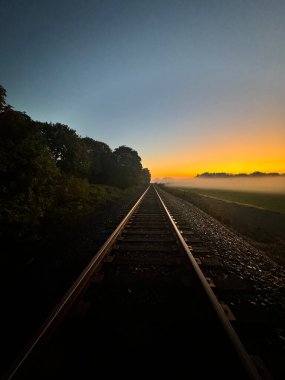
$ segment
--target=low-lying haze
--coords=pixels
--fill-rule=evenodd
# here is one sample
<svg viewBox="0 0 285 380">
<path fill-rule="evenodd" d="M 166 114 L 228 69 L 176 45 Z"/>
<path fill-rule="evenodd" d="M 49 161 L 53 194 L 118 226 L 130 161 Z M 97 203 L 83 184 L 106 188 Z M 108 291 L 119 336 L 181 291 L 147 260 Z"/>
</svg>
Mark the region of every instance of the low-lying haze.
<svg viewBox="0 0 285 380">
<path fill-rule="evenodd" d="M 197 188 L 220 189 L 229 190 L 248 191 L 272 193 L 285 193 L 285 176 L 281 176 L 277 177 L 272 177 L 250 178 L 198 178 L 178 179 L 168 178 L 156 179 L 156 182 L 164 183 L 173 186 L 181 186 Z"/>
</svg>

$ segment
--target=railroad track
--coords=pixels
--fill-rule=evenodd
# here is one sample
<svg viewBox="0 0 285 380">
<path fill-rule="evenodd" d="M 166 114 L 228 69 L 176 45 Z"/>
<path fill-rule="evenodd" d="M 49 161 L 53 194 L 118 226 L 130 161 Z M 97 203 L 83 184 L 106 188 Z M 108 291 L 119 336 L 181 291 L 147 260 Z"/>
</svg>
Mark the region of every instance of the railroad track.
<svg viewBox="0 0 285 380">
<path fill-rule="evenodd" d="M 175 216 L 171 216 L 155 187 L 151 185 L 145 192 L 93 259 L 53 312 L 39 332 L 25 350 L 6 378 L 11 379 L 47 379 L 66 378 L 87 379 L 112 375 L 134 378 L 143 374 L 161 376 L 173 375 L 178 379 L 187 374 L 194 379 L 211 377 L 222 379 L 260 379 L 257 370 L 231 325 L 229 320 L 232 316 L 229 308 L 218 301 L 212 290 L 210 277 L 203 274 L 200 268 L 204 266 L 212 269 L 216 266 L 214 262 L 202 262 L 203 253 L 207 251 L 190 231 L 184 230 L 183 237 L 175 222 Z M 194 257 L 193 252 L 200 254 L 200 258 Z"/>
</svg>

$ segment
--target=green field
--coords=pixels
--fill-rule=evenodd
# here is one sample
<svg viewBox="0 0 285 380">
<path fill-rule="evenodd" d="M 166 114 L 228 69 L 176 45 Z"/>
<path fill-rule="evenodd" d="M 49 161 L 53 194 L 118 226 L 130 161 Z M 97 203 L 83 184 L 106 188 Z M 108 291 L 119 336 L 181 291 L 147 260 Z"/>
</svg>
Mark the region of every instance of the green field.
<svg viewBox="0 0 285 380">
<path fill-rule="evenodd" d="M 179 190 L 186 192 L 190 192 L 198 194 L 204 196 L 213 198 L 245 205 L 249 205 L 255 207 L 280 213 L 285 215 L 285 194 L 269 193 L 253 192 L 249 192 L 229 190 L 210 189 L 186 187 L 179 187 Z"/>
</svg>

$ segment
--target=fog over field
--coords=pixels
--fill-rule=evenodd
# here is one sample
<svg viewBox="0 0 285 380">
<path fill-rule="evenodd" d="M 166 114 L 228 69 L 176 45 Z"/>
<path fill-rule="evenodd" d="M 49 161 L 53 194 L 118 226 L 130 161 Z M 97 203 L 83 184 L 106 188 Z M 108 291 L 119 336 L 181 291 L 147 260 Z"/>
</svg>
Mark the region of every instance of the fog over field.
<svg viewBox="0 0 285 380">
<path fill-rule="evenodd" d="M 196 178 L 180 179 L 168 178 L 156 179 L 155 182 L 164 183 L 171 186 L 181 186 L 197 188 L 218 189 L 228 190 L 245 191 L 261 192 L 272 193 L 280 193 L 285 194 L 285 176 L 281 176 L 277 177 L 260 177 L 256 178 L 250 177 L 242 178 L 238 177 L 228 178 Z"/>
</svg>

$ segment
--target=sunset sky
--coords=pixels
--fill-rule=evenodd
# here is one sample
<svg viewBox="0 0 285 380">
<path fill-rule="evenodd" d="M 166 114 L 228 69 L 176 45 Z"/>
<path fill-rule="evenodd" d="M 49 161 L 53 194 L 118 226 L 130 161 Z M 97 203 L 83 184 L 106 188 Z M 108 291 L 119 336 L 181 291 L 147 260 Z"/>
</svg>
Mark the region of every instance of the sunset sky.
<svg viewBox="0 0 285 380">
<path fill-rule="evenodd" d="M 0 0 L 1 17 L 0 32 L 0 82 L 8 91 L 8 102 L 16 109 L 24 111 L 34 119 L 67 124 L 81 135 L 105 142 L 113 149 L 123 144 L 138 150 L 144 165 L 150 169 L 153 177 L 187 177 L 206 171 L 247 172 L 258 171 L 285 171 L 285 0 L 245 0 L 121 0 L 60 0 L 56 1 L 32 0 Z"/>
</svg>

